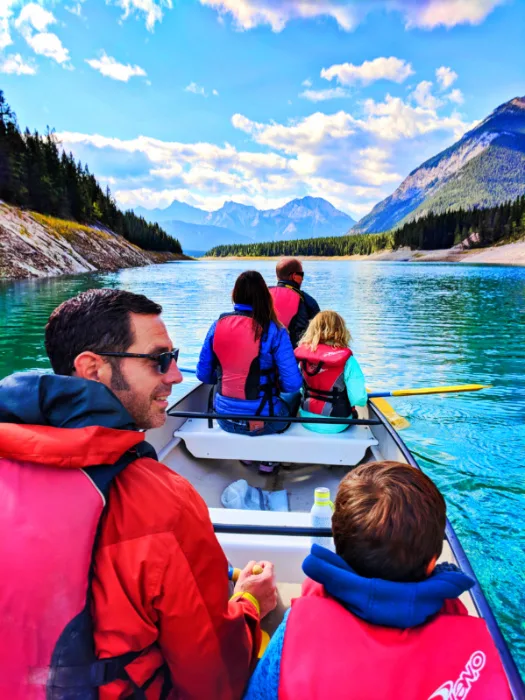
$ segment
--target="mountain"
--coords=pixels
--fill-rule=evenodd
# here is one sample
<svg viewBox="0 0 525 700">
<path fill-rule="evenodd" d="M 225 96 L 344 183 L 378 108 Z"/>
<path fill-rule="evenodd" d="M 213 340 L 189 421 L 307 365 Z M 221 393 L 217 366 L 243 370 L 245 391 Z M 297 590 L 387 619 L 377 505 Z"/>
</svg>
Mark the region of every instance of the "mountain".
<svg viewBox="0 0 525 700">
<path fill-rule="evenodd" d="M 200 251 L 204 252 L 217 245 L 225 243 L 240 244 L 246 244 L 252 242 L 249 238 L 226 228 L 211 225 L 197 224 L 180 221 L 162 221 L 163 228 L 168 234 L 178 239 L 184 249 L 188 248 L 194 251 Z"/>
<path fill-rule="evenodd" d="M 457 143 L 428 160 L 410 174 L 394 193 L 378 204 L 350 230 L 350 234 L 386 231 L 419 218 L 430 212 L 442 213 L 452 209 L 495 206 L 509 200 L 513 200 L 525 193 L 525 97 L 513 99 L 499 107 L 483 121 L 461 138 Z"/>
<path fill-rule="evenodd" d="M 147 221 L 151 223 L 177 220 L 188 223 L 203 223 L 206 216 L 207 212 L 182 202 L 174 200 L 166 209 L 158 209 L 149 210 L 143 207 L 139 207 L 135 208 L 135 212 L 138 216 L 142 216 Z"/>
<path fill-rule="evenodd" d="M 146 210 L 140 207 L 134 211 L 149 221 L 159 222 L 172 235 L 176 235 L 184 246 L 200 250 L 201 242 L 191 237 L 192 233 L 200 239 L 210 239 L 209 247 L 229 243 L 245 243 L 287 239 L 292 240 L 324 236 L 344 235 L 355 222 L 351 217 L 335 208 L 327 200 L 307 196 L 301 199 L 294 199 L 280 208 L 265 210 L 229 201 L 216 211 L 208 212 L 175 201 L 166 209 Z M 190 229 L 186 224 L 193 224 L 196 228 Z"/>
</svg>

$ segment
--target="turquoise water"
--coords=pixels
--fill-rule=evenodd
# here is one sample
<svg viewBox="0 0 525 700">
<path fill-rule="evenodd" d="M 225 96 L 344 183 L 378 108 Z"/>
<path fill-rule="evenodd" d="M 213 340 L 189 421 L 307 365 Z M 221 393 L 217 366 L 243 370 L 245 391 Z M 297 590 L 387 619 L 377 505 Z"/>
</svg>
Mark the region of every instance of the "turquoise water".
<svg viewBox="0 0 525 700">
<path fill-rule="evenodd" d="M 525 586 L 525 268 L 438 264 L 366 263 L 317 261 L 305 263 L 305 289 L 317 298 L 322 308 L 333 308 L 345 316 L 353 334 L 353 348 L 373 389 L 481 382 L 495 385 L 491 390 L 473 394 L 394 399 L 394 406 L 412 425 L 401 434 L 422 465 L 442 489 L 448 503 L 448 515 L 461 540 L 522 671 L 525 676 L 525 624 L 522 617 Z M 0 284 L 0 378 L 16 370 L 48 367 L 43 345 L 43 327 L 52 309 L 65 298 L 92 287 L 111 286 L 146 294 L 163 305 L 166 324 L 181 353 L 180 365 L 194 367 L 208 327 L 218 314 L 229 309 L 230 292 L 237 274 L 248 266 L 258 269 L 272 283 L 274 264 L 270 261 L 178 262 L 112 273 L 66 277 L 51 280 Z"/>
</svg>

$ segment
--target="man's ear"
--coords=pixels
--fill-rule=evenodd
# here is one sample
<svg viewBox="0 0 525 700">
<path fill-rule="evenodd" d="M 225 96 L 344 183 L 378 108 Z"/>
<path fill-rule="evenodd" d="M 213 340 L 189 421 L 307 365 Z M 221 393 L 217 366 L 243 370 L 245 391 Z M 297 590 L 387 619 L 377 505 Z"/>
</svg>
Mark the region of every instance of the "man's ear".
<svg viewBox="0 0 525 700">
<path fill-rule="evenodd" d="M 75 376 L 109 385 L 111 378 L 111 368 L 109 363 L 105 361 L 102 357 L 90 351 L 86 351 L 79 354 L 74 361 Z"/>
</svg>

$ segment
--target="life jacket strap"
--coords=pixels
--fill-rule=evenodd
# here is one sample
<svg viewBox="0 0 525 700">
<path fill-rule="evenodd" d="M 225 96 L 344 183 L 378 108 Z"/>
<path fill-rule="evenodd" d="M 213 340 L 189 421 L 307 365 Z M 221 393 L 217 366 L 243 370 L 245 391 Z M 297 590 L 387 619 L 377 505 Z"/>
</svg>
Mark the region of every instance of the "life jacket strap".
<svg viewBox="0 0 525 700">
<path fill-rule="evenodd" d="M 314 363 L 311 363 L 306 360 L 301 360 L 300 363 L 302 368 L 306 375 L 312 377 L 317 375 L 322 369 L 325 363 L 322 361 L 320 361 L 314 365 L 314 369 L 310 371 L 308 368 L 308 365 L 312 365 Z"/>
</svg>

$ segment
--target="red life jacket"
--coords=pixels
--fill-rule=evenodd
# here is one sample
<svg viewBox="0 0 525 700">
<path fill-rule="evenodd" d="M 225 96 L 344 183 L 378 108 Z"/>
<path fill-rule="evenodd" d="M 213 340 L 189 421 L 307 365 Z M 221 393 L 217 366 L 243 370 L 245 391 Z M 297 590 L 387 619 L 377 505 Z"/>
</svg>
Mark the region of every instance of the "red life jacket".
<svg viewBox="0 0 525 700">
<path fill-rule="evenodd" d="M 293 601 L 286 625 L 280 675 L 278 700 L 457 700 L 510 700 L 512 696 L 498 652 L 483 620 L 469 616 L 459 600 L 447 601 L 442 611 L 425 624 L 406 629 L 387 628 L 367 623 L 348 611 L 334 599 L 328 596 L 320 584 L 307 580 L 303 587 L 303 596 Z"/>
<path fill-rule="evenodd" d="M 255 339 L 254 332 L 253 318 L 250 312 L 238 311 L 221 315 L 216 326 L 213 339 L 213 350 L 217 363 L 217 370 L 218 380 L 217 389 L 222 396 L 244 400 L 256 400 L 261 398 L 261 402 L 255 414 L 260 415 L 266 404 L 269 403 L 270 415 L 273 415 L 273 403 L 272 398 L 277 395 L 276 374 L 274 369 L 261 370 L 260 359 L 261 339 Z M 263 377 L 267 378 L 265 382 L 261 381 Z"/>
<path fill-rule="evenodd" d="M 347 360 L 352 356 L 352 351 L 348 348 L 335 348 L 328 345 L 320 344 L 314 352 L 306 345 L 300 345 L 295 349 L 294 354 L 299 361 L 304 383 L 304 393 L 302 408 L 307 411 L 320 415 L 338 417 L 349 417 L 352 413 L 352 407 L 349 400 L 344 379 L 344 371 Z"/>
<path fill-rule="evenodd" d="M 280 285 L 275 287 L 270 287 L 269 290 L 272 296 L 277 317 L 281 324 L 288 330 L 298 312 L 300 304 L 303 298 L 301 292 L 297 289 L 288 285 Z"/>
<path fill-rule="evenodd" d="M 0 640 L 1 675 L 0 686 L 8 691 L 9 700 L 95 700 L 99 693 L 98 688 L 119 679 L 128 679 L 125 667 L 143 652 L 133 652 L 112 658 L 96 661 L 90 612 L 91 596 L 91 561 L 99 523 L 112 480 L 128 465 L 142 456 L 154 455 L 154 449 L 145 442 L 138 442 L 114 464 L 94 466 L 86 470 L 77 468 L 59 468 L 0 457 L 0 490 L 7 499 L 0 510 L 0 531 L 5 534 L 0 542 L 0 569 L 5 580 L 16 582 L 16 596 L 8 586 L 0 597 L 0 614 L 2 621 Z"/>
</svg>

